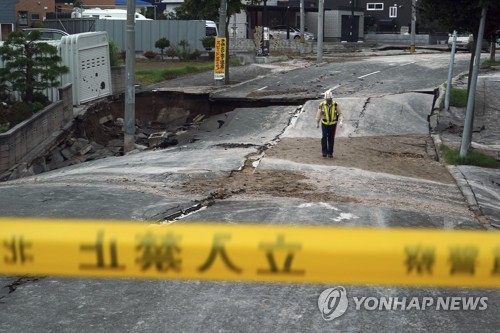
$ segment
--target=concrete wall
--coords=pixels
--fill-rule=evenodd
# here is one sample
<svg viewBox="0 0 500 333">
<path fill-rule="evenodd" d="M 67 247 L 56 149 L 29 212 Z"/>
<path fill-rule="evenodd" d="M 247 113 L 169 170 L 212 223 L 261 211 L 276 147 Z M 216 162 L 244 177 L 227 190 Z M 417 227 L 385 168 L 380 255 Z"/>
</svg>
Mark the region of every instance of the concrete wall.
<svg viewBox="0 0 500 333">
<path fill-rule="evenodd" d="M 410 45 L 410 41 L 411 35 L 409 34 L 365 34 L 364 37 L 365 42 L 371 42 L 380 44 L 399 45 Z M 429 35 L 425 35 L 415 35 L 415 45 L 426 45 L 431 44 Z"/>
<path fill-rule="evenodd" d="M 235 56 L 244 63 L 253 62 L 251 59 L 255 59 L 255 55 L 257 54 L 257 50 L 255 42 L 253 39 L 236 38 L 229 38 L 229 50 L 231 56 Z M 270 41 L 270 50 L 271 54 L 282 53 L 300 53 L 300 41 L 295 39 L 274 39 Z M 304 46 L 305 54 L 311 54 L 315 52 L 317 41 L 305 41 Z"/>
<path fill-rule="evenodd" d="M 0 173 L 3 173 L 21 161 L 28 154 L 45 140 L 51 136 L 54 131 L 60 128 L 73 118 L 72 94 L 72 88 L 70 84 L 62 88 L 59 88 L 60 96 L 60 100 L 50 105 L 37 113 L 29 119 L 19 124 L 5 133 L 0 134 Z"/>
</svg>

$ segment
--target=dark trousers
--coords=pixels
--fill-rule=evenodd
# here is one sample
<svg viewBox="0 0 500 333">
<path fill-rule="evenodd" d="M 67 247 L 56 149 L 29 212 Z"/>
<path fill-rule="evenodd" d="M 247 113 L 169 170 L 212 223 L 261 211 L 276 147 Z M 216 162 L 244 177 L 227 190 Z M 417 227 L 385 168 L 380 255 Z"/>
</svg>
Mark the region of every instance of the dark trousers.
<svg viewBox="0 0 500 333">
<path fill-rule="evenodd" d="M 337 124 L 331 125 L 326 125 L 322 123 L 322 140 L 321 138 L 322 154 L 325 155 L 333 155 L 334 147 L 334 141 Z"/>
</svg>

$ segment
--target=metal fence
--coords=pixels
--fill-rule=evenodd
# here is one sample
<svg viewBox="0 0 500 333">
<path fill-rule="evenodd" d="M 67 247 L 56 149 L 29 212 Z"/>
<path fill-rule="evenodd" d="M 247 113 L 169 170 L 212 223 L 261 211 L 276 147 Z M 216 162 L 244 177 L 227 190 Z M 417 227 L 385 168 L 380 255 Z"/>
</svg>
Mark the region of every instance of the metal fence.
<svg viewBox="0 0 500 333">
<path fill-rule="evenodd" d="M 135 28 L 135 47 L 137 52 L 142 52 L 150 50 L 158 51 L 154 45 L 156 41 L 163 37 L 168 39 L 173 46 L 177 45 L 181 40 L 185 40 L 189 43 L 191 50 L 205 50 L 200 40 L 206 35 L 206 23 L 202 20 L 154 20 L 152 21 L 136 21 Z M 117 46 L 119 50 L 126 50 L 125 40 L 126 32 L 126 20 L 110 20 L 88 19 L 60 19 L 58 20 L 46 20 L 44 23 L 45 26 L 66 31 L 71 34 L 83 32 L 96 31 L 106 31 L 109 37 Z"/>
</svg>

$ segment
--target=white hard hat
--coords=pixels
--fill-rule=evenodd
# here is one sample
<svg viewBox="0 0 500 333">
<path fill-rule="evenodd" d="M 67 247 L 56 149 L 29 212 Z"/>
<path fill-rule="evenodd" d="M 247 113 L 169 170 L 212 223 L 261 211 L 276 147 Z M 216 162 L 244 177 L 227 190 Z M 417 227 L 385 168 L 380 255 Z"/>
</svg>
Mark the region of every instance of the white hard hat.
<svg viewBox="0 0 500 333">
<path fill-rule="evenodd" d="M 330 92 L 332 91 L 326 91 L 324 95 L 325 95 L 324 98 L 327 99 L 332 99 L 333 97 L 332 93 Z"/>
</svg>

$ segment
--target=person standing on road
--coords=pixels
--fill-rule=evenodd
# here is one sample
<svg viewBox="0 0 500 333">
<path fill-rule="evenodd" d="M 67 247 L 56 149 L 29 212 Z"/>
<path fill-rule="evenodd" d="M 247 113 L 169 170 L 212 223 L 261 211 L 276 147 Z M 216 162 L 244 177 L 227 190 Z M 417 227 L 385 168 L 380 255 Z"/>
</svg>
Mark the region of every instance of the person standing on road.
<svg viewBox="0 0 500 333">
<path fill-rule="evenodd" d="M 316 117 L 317 128 L 319 128 L 319 124 L 321 120 L 322 134 L 321 144 L 322 150 L 322 156 L 325 157 L 333 158 L 334 144 L 334 140 L 336 132 L 337 126 L 337 120 L 341 128 L 343 116 L 337 103 L 332 99 L 332 93 L 328 90 L 325 94 L 325 99 L 320 105 L 317 112 Z"/>
</svg>

